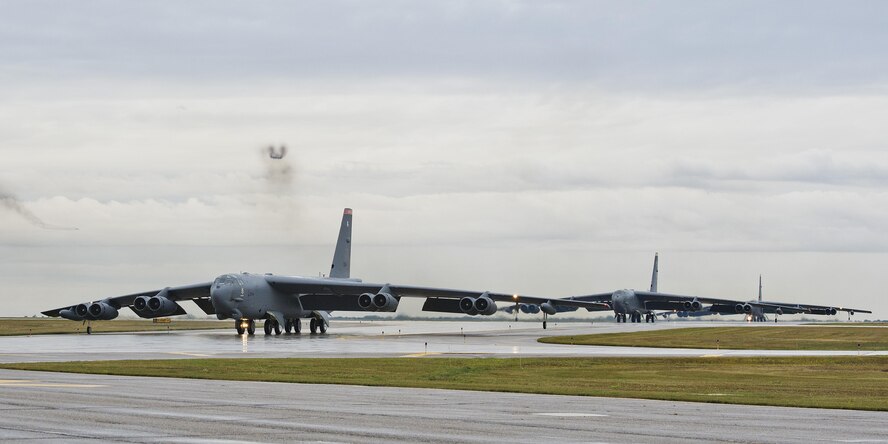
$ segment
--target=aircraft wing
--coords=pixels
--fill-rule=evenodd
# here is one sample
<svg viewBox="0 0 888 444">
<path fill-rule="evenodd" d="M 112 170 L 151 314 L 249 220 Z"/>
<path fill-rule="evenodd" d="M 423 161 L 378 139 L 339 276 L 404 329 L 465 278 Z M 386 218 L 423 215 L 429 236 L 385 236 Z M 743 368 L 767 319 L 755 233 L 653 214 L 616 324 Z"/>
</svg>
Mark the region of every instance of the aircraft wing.
<svg viewBox="0 0 888 444">
<path fill-rule="evenodd" d="M 396 297 L 413 297 L 456 301 L 465 297 L 479 297 L 484 294 L 494 301 L 516 303 L 539 304 L 549 302 L 557 306 L 581 307 L 591 311 L 610 310 L 610 305 L 588 301 L 529 296 L 524 295 L 415 286 L 367 283 L 342 279 L 311 278 L 280 276 L 267 276 L 266 281 L 273 287 L 285 293 L 298 294 L 305 310 L 362 310 L 358 308 L 338 308 L 330 307 L 331 304 L 340 307 L 357 307 L 357 298 L 360 294 L 386 292 Z M 342 300 L 347 297 L 350 301 Z"/>
<path fill-rule="evenodd" d="M 103 302 L 117 309 L 125 307 L 131 306 L 137 297 L 144 296 L 154 296 L 166 291 L 165 297 L 171 301 L 192 300 L 198 304 L 205 311 L 203 301 L 209 302 L 211 282 L 210 282 L 173 287 L 169 287 L 162 289 L 154 290 L 97 300 L 92 302 Z M 42 312 L 45 316 L 59 317 L 62 310 L 73 310 L 76 305 L 59 308 Z"/>
<path fill-rule="evenodd" d="M 806 304 L 783 303 L 779 302 L 764 302 L 767 304 L 792 307 L 801 310 L 805 313 L 816 314 L 826 314 L 823 312 L 832 310 L 841 311 L 852 313 L 873 313 L 868 310 L 844 307 L 832 306 L 826 306 Z"/>
<path fill-rule="evenodd" d="M 632 290 L 636 297 L 645 304 L 646 308 L 654 310 L 685 310 L 684 303 L 696 300 L 702 304 L 712 304 L 713 312 L 736 314 L 735 306 L 739 304 L 747 304 L 760 307 L 771 313 L 779 309 L 788 314 L 809 312 L 808 309 L 794 304 L 789 304 L 766 302 L 731 300 L 704 296 L 682 295 L 654 292 Z M 602 303 L 611 302 L 613 293 L 601 293 L 572 297 L 567 299 L 592 301 Z M 829 307 L 819 307 L 824 310 Z"/>
</svg>

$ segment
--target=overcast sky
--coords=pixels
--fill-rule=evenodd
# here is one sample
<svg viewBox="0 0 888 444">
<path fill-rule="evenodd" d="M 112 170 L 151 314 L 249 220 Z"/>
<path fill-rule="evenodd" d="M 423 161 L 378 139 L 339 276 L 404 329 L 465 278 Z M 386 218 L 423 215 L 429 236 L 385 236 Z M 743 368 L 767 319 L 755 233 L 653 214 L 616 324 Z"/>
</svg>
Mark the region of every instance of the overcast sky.
<svg viewBox="0 0 888 444">
<path fill-rule="evenodd" d="M 779 300 L 872 308 L 876 318 L 888 318 L 888 295 L 882 280 L 888 265 L 888 40 L 887 2 L 726 2 L 318 1 L 314 2 L 182 1 L 28 1 L 4 1 L 0 21 L 0 210 L 0 278 L 5 283 L 0 316 L 25 315 L 71 303 L 162 287 L 204 281 L 231 270 L 309 275 L 327 272 L 343 206 L 356 209 L 352 274 L 370 281 L 562 296 L 648 286 L 653 252 L 661 252 L 660 290 L 740 299 L 755 297 L 758 275 L 764 274 L 765 296 Z M 260 152 L 268 144 L 287 144 L 288 156 L 275 164 Z"/>
</svg>

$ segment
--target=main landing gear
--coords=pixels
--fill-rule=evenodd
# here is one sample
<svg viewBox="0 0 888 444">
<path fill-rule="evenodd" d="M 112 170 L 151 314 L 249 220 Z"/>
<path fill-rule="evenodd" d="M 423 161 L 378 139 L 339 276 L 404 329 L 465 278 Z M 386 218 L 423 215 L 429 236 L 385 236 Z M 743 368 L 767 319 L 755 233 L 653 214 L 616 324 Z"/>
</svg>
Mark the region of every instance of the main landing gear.
<svg viewBox="0 0 888 444">
<path fill-rule="evenodd" d="M 264 323 L 264 331 L 266 336 L 271 335 L 273 331 L 275 335 L 280 335 L 282 331 L 280 324 L 277 320 L 273 319 L 267 319 Z"/>
<path fill-rule="evenodd" d="M 243 335 L 245 331 L 251 336 L 255 334 L 255 321 L 251 319 L 250 320 L 238 319 L 235 322 L 235 327 L 238 335 Z"/>
<path fill-rule="evenodd" d="M 645 322 L 648 323 L 654 323 L 655 321 L 656 316 L 654 314 L 650 313 L 645 315 Z"/>
<path fill-rule="evenodd" d="M 642 322 L 642 313 L 618 313 L 614 315 L 617 323 L 625 323 L 627 322 L 638 323 Z M 655 315 L 651 314 L 645 314 L 645 323 L 651 323 L 655 322 Z"/>
<path fill-rule="evenodd" d="M 301 320 L 297 318 L 298 319 L 286 319 L 284 329 L 287 334 L 290 334 L 292 330 L 297 334 L 301 334 Z"/>
<path fill-rule="evenodd" d="M 319 329 L 321 334 L 326 333 L 327 327 L 325 323 L 322 319 L 315 318 L 311 318 L 310 323 L 310 330 L 311 334 L 317 334 Z"/>
<path fill-rule="evenodd" d="M 265 335 L 280 335 L 282 332 L 300 334 L 302 329 L 301 319 L 297 318 L 291 319 L 286 319 L 283 326 L 275 319 L 270 318 L 264 321 L 263 327 Z M 245 332 L 250 335 L 255 335 L 255 320 L 249 319 L 237 319 L 235 322 L 235 328 L 238 335 L 243 335 Z M 311 334 L 319 333 L 324 334 L 327 330 L 327 325 L 319 318 L 311 318 L 310 325 Z"/>
</svg>

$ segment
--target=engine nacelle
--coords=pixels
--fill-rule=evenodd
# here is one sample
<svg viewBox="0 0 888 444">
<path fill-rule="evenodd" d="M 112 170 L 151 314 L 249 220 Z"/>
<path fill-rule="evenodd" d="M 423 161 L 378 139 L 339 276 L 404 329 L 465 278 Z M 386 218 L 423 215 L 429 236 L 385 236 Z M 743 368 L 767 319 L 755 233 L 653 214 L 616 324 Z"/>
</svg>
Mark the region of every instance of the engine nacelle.
<svg viewBox="0 0 888 444">
<path fill-rule="evenodd" d="M 138 296 L 133 302 L 133 308 L 138 312 L 144 312 L 148 311 L 148 300 L 151 298 L 147 296 Z"/>
<path fill-rule="evenodd" d="M 93 303 L 88 306 L 89 319 L 98 320 L 110 320 L 116 318 L 118 315 L 118 310 L 110 305 L 104 302 L 96 302 L 98 303 Z"/>
<path fill-rule="evenodd" d="M 702 309 L 702 305 L 698 300 L 694 299 L 693 301 L 684 301 L 683 306 L 685 311 L 699 311 Z"/>
<path fill-rule="evenodd" d="M 784 314 L 784 310 L 783 312 L 782 308 L 779 307 L 775 309 L 775 314 L 778 315 L 782 315 Z"/>
<path fill-rule="evenodd" d="M 751 313 L 753 307 L 749 304 L 736 304 L 735 307 L 735 312 L 738 313 Z"/>
<path fill-rule="evenodd" d="M 160 296 L 153 296 L 147 300 L 147 308 L 153 316 L 168 316 L 178 312 L 178 305 L 173 301 L 167 298 Z"/>
<path fill-rule="evenodd" d="M 377 293 L 373 298 L 373 304 L 376 309 L 375 311 L 388 312 L 395 312 L 397 309 L 399 301 L 395 297 L 390 294 L 386 293 Z"/>
<path fill-rule="evenodd" d="M 459 304 L 460 309 L 465 313 L 469 315 L 477 315 L 478 312 L 475 306 L 476 299 L 471 297 L 464 297 L 460 299 Z"/>
<path fill-rule="evenodd" d="M 519 307 L 522 313 L 531 314 L 535 314 L 540 312 L 540 309 L 538 305 L 532 304 L 521 304 L 520 307 Z"/>
<path fill-rule="evenodd" d="M 497 306 L 493 300 L 486 296 L 478 297 L 474 302 L 474 307 L 478 314 L 483 315 L 493 315 L 497 310 Z"/>
<path fill-rule="evenodd" d="M 59 311 L 59 314 L 62 318 L 75 321 L 81 321 L 85 319 L 83 317 L 78 315 L 74 309 L 67 309 Z"/>
<path fill-rule="evenodd" d="M 833 316 L 837 314 L 837 310 L 834 308 L 829 308 L 827 311 L 829 315 L 833 315 Z"/>
<path fill-rule="evenodd" d="M 540 304 L 540 310 L 549 315 L 554 315 L 558 312 L 557 311 L 556 307 L 549 301 Z"/>
<path fill-rule="evenodd" d="M 78 304 L 74 309 L 74 313 L 75 311 L 76 315 L 83 319 L 89 319 L 90 317 L 88 309 L 88 304 L 82 303 L 83 304 Z"/>
<path fill-rule="evenodd" d="M 371 293 L 364 293 L 359 296 L 358 301 L 358 305 L 363 309 L 369 311 L 375 311 L 377 310 L 373 302 L 373 298 L 375 295 Z"/>
</svg>

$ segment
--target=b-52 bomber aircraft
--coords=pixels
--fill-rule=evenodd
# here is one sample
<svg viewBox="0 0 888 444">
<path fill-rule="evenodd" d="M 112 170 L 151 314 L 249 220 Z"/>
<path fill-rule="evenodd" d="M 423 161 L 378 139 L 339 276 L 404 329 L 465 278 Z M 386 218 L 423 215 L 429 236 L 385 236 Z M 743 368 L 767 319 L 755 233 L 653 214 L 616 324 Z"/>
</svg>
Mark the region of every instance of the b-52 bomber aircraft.
<svg viewBox="0 0 888 444">
<path fill-rule="evenodd" d="M 545 313 L 554 315 L 563 306 L 584 308 L 590 311 L 610 310 L 610 306 L 604 303 L 499 293 L 389 284 L 366 283 L 350 277 L 350 267 L 352 224 L 352 209 L 346 208 L 343 213 L 339 234 L 329 277 L 305 277 L 242 273 L 221 275 L 211 282 L 166 288 L 103 299 L 42 312 L 47 316 L 60 317 L 76 321 L 107 320 L 116 318 L 122 308 L 128 307 L 143 319 L 187 314 L 179 302 L 190 299 L 207 314 L 215 314 L 218 319 L 233 319 L 237 334 L 255 334 L 255 320 L 264 320 L 265 335 L 281 334 L 281 325 L 286 332 L 301 333 L 301 319 L 310 319 L 310 332 L 326 333 L 331 311 L 395 312 L 402 297 L 415 297 L 426 298 L 422 311 L 457 313 L 472 315 L 491 315 L 497 312 L 497 302 L 512 304 L 534 304 Z"/>
<path fill-rule="evenodd" d="M 617 322 L 634 322 L 641 322 L 641 316 L 645 315 L 645 322 L 655 322 L 657 314 L 654 310 L 663 310 L 682 311 L 691 316 L 716 313 L 725 314 L 742 314 L 763 316 L 763 313 L 786 314 L 796 314 L 835 315 L 839 310 L 851 314 L 855 312 L 872 313 L 867 310 L 828 306 L 764 301 L 740 301 L 697 296 L 676 295 L 658 292 L 658 255 L 655 254 L 650 291 L 640 291 L 629 289 L 623 289 L 606 293 L 569 297 L 568 300 L 581 300 L 611 305 Z"/>
</svg>

